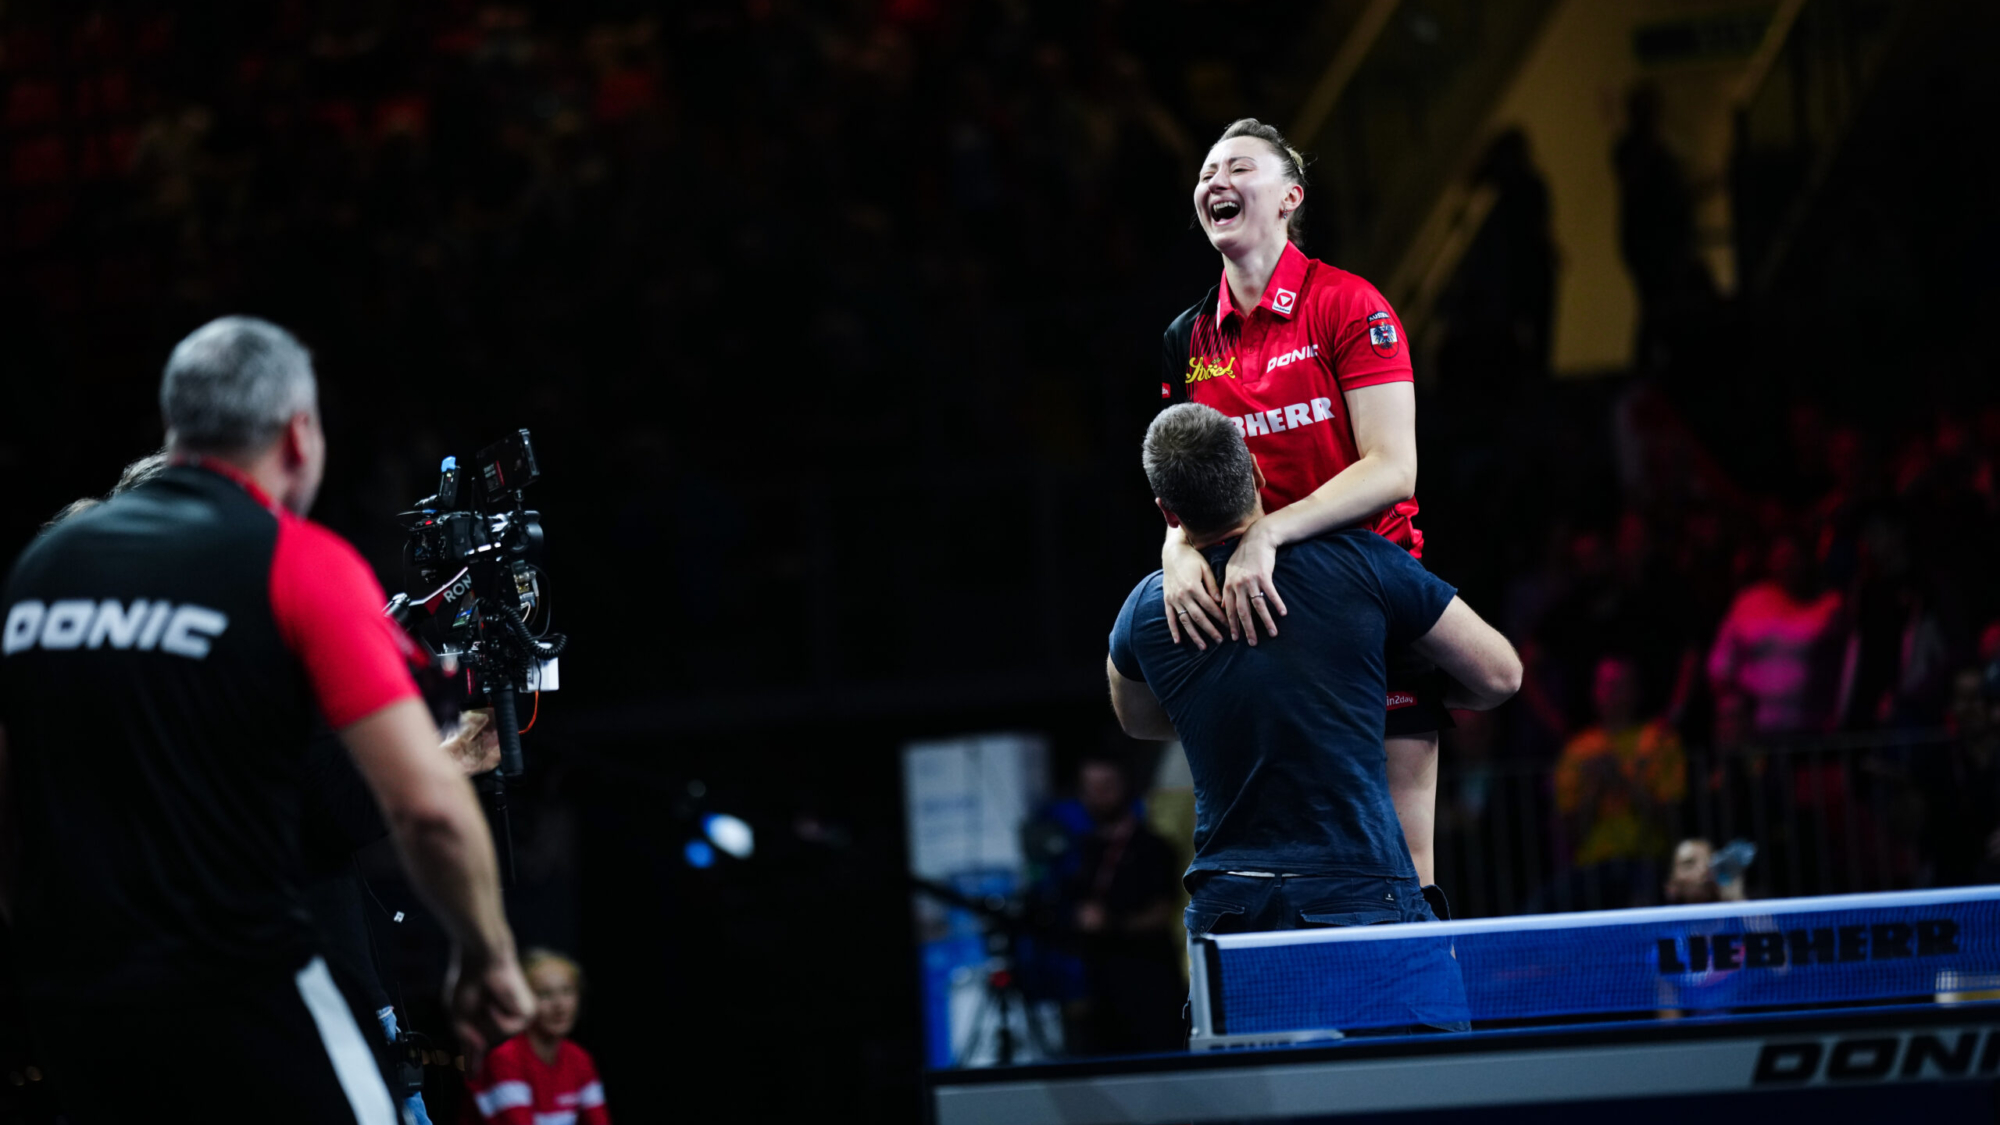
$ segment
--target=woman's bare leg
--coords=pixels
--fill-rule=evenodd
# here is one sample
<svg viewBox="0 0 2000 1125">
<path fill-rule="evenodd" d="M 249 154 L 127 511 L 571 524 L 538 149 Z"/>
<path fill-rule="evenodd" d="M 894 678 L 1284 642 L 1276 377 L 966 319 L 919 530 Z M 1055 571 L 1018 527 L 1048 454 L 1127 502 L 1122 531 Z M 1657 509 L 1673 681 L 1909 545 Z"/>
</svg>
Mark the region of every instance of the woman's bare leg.
<svg viewBox="0 0 2000 1125">
<path fill-rule="evenodd" d="M 1421 735 L 1388 737 L 1385 742 L 1389 788 L 1420 883 L 1428 886 L 1436 881 L 1433 845 L 1438 768 L 1438 734 L 1434 732 Z"/>
</svg>

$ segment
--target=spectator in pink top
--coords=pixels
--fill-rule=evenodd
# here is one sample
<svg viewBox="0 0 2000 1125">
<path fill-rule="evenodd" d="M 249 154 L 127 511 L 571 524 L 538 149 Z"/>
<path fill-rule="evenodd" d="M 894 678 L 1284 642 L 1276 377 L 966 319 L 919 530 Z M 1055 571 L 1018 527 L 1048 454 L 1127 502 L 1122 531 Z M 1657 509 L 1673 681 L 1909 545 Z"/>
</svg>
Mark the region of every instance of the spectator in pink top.
<svg viewBox="0 0 2000 1125">
<path fill-rule="evenodd" d="M 1832 720 L 1838 678 L 1844 602 L 1838 591 L 1821 589 L 1814 563 L 1795 533 L 1783 533 L 1772 542 L 1767 557 L 1767 576 L 1740 591 L 1725 616 L 1708 658 L 1708 674 L 1717 697 L 1740 691 L 1752 703 L 1752 729 L 1761 736 L 1783 735 L 1827 730 Z"/>
</svg>

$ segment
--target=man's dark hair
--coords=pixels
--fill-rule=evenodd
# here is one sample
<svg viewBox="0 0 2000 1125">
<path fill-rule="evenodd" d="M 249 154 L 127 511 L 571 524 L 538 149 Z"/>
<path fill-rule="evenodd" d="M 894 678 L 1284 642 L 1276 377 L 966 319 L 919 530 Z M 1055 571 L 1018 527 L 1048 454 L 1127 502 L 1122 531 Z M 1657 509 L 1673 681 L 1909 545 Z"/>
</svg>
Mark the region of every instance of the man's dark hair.
<svg viewBox="0 0 2000 1125">
<path fill-rule="evenodd" d="M 1149 426 L 1143 446 L 1142 465 L 1155 496 L 1180 519 L 1190 533 L 1203 535 L 1226 529 L 1251 512 L 1256 500 L 1255 469 L 1244 438 L 1231 419 L 1206 405 L 1182 402 L 1161 412 Z"/>
<path fill-rule="evenodd" d="M 211 321 L 184 338 L 173 350 L 164 369 L 159 399 L 164 421 L 176 445 L 198 452 L 226 454 L 262 450 L 274 440 L 293 415 L 315 407 L 318 392 L 309 352 L 287 330 L 264 320 L 232 315 Z"/>
<path fill-rule="evenodd" d="M 1129 785 L 1131 781 L 1131 766 L 1129 756 L 1107 748 L 1089 751 L 1083 754 L 1078 762 L 1077 771 L 1079 778 L 1084 771 L 1093 767 L 1113 769 Z"/>
</svg>

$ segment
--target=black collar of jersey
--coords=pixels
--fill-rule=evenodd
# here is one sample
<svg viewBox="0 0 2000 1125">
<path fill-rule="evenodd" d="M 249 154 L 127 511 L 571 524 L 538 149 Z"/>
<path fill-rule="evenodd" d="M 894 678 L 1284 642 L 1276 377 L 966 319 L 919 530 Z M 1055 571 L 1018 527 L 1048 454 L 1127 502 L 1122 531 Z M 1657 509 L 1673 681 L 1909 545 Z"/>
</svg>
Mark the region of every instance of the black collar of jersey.
<svg viewBox="0 0 2000 1125">
<path fill-rule="evenodd" d="M 1170 405 L 1189 401 L 1187 371 L 1195 325 L 1203 314 L 1215 316 L 1219 308 L 1220 284 L 1210 287 L 1203 298 L 1177 316 L 1169 325 L 1164 335 L 1162 380 L 1166 390 L 1165 397 Z"/>
</svg>

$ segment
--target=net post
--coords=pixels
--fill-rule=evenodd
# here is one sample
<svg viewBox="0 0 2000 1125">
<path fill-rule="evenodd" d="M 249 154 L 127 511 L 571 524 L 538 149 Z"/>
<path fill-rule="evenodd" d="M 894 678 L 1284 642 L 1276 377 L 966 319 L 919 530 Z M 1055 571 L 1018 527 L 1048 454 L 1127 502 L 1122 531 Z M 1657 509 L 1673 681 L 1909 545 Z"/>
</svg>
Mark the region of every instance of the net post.
<svg viewBox="0 0 2000 1125">
<path fill-rule="evenodd" d="M 1190 1037 L 1194 1041 L 1214 1036 L 1211 984 L 1209 969 L 1209 953 L 1214 944 L 1207 938 L 1190 934 L 1187 939 L 1187 951 L 1189 962 Z"/>
</svg>

